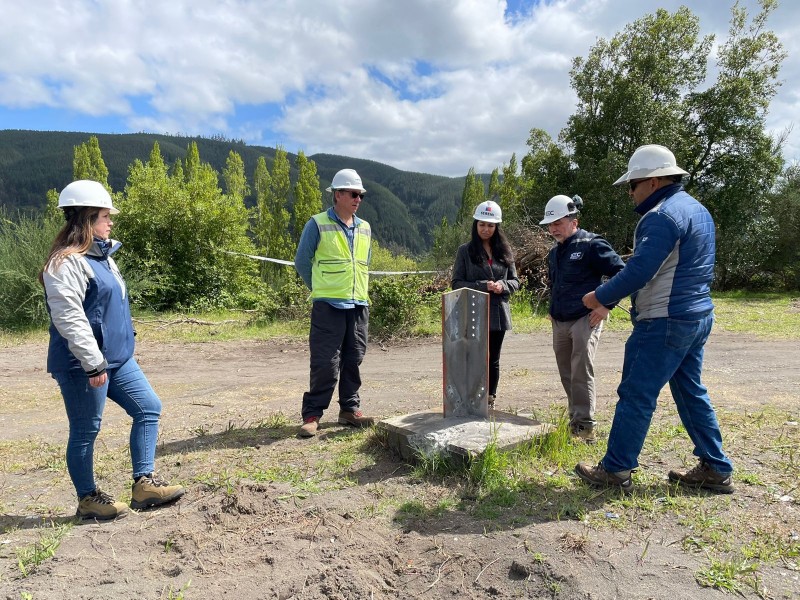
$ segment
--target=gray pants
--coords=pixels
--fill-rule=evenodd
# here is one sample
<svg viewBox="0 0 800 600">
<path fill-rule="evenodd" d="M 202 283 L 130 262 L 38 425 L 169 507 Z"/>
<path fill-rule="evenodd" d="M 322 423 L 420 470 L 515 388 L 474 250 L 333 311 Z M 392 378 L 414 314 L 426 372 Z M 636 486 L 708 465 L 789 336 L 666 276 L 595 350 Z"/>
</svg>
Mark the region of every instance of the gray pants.
<svg viewBox="0 0 800 600">
<path fill-rule="evenodd" d="M 570 425 L 573 429 L 580 426 L 593 428 L 596 423 L 594 417 L 596 400 L 593 364 L 603 325 L 603 321 L 592 329 L 589 324 L 589 314 L 579 319 L 571 321 L 552 321 L 553 347 L 562 384 L 567 395 Z"/>
</svg>

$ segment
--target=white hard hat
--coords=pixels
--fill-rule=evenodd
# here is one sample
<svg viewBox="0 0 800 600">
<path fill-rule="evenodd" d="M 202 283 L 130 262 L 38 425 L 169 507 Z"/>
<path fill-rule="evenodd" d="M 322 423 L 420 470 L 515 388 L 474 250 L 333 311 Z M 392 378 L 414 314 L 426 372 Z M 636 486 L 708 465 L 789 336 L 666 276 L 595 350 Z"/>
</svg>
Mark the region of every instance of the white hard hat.
<svg viewBox="0 0 800 600">
<path fill-rule="evenodd" d="M 549 200 L 545 207 L 543 220 L 538 224 L 546 225 L 569 215 L 576 215 L 582 203 L 579 196 L 572 198 L 565 195 L 556 195 Z"/>
<path fill-rule="evenodd" d="M 630 158 L 627 172 L 614 182 L 614 186 L 626 183 L 632 180 L 673 175 L 688 175 L 688 173 L 677 166 L 674 154 L 666 147 L 654 144 L 640 146 Z"/>
<path fill-rule="evenodd" d="M 329 192 L 339 189 L 344 189 L 357 190 L 363 193 L 367 193 L 363 186 L 361 178 L 355 170 L 351 169 L 342 169 L 334 175 L 331 186 L 325 189 Z"/>
<path fill-rule="evenodd" d="M 475 220 L 491 223 L 502 223 L 502 211 L 500 207 L 496 202 L 490 200 L 480 203 L 476 208 L 473 216 Z"/>
<path fill-rule="evenodd" d="M 98 182 L 90 180 L 77 180 L 67 185 L 59 194 L 58 207 L 62 209 L 73 207 L 96 207 L 109 209 L 111 214 L 118 214 L 120 211 L 113 206 L 111 196 L 104 186 Z"/>
</svg>

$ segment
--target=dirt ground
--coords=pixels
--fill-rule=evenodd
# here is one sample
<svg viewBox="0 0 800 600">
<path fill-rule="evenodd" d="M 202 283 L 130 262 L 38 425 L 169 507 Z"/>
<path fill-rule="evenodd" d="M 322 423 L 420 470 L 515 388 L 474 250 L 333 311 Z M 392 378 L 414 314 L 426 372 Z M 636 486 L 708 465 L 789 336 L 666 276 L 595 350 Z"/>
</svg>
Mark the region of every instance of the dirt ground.
<svg viewBox="0 0 800 600">
<path fill-rule="evenodd" d="M 55 555 L 22 578 L 14 549 L 32 542 L 49 523 L 69 523 L 76 504 L 61 458 L 68 430 L 58 389 L 44 370 L 46 345 L 30 344 L 0 349 L 0 444 L 6 451 L 0 477 L 0 597 L 9 599 L 260 598 L 554 598 L 575 599 L 722 598 L 722 592 L 697 585 L 694 573 L 708 561 L 702 552 L 688 552 L 681 544 L 686 534 L 673 519 L 654 516 L 623 527 L 599 527 L 574 518 L 540 518 L 540 512 L 517 507 L 498 522 L 455 509 L 421 519 L 397 520 L 396 509 L 402 498 L 433 503 L 453 490 L 412 476 L 410 468 L 388 452 L 375 452 L 375 461 L 348 474 L 353 483 L 300 494 L 291 482 L 241 480 L 225 462 L 259 461 L 279 467 L 291 463 L 324 469 L 324 449 L 354 433 L 336 424 L 334 408 L 324 416 L 321 435 L 308 441 L 295 438 L 301 396 L 309 380 L 306 344 L 291 341 L 180 343 L 156 343 L 145 340 L 136 347 L 141 366 L 165 403 L 156 464 L 161 474 L 190 488 L 180 503 L 158 510 L 136 513 L 110 524 L 78 524 L 67 533 Z M 706 348 L 705 379 L 718 411 L 738 415 L 771 411 L 790 428 L 789 444 L 796 444 L 800 405 L 800 343 L 714 332 Z M 367 413 L 385 417 L 441 407 L 441 344 L 433 338 L 384 348 L 371 345 L 363 366 L 362 407 Z M 503 350 L 499 407 L 543 416 L 564 398 L 546 334 L 509 334 Z M 737 494 L 713 501 L 737 511 L 764 511 L 756 516 L 796 535 L 800 532 L 800 489 L 775 489 L 768 481 L 737 482 Z M 122 498 L 127 489 L 127 416 L 109 402 L 98 446 L 98 480 L 104 489 Z M 598 414 L 603 432 L 608 431 L 621 369 L 625 334 L 605 332 L 598 355 Z M 765 598 L 800 598 L 797 557 L 773 562 L 761 570 Z M 726 436 L 727 448 L 739 467 L 756 472 L 760 458 Z M 608 493 L 597 493 L 590 508 L 615 520 Z M 663 476 L 671 465 L 648 454 L 641 470 Z M 263 423 L 280 412 L 293 421 L 269 429 Z M 568 504 L 570 487 L 547 502 Z M 669 409 L 669 395 L 663 395 L 658 415 Z M 743 588 L 744 597 L 759 597 L 753 589 Z M 692 451 L 688 439 L 681 442 L 687 456 Z M 9 458 L 24 453 L 28 461 Z"/>
</svg>

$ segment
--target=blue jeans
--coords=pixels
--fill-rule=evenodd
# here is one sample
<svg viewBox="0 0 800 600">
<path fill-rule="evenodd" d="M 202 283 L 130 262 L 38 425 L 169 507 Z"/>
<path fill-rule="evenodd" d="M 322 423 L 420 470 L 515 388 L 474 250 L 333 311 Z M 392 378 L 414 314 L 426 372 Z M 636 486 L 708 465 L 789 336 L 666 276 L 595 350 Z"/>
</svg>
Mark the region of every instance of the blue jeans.
<svg viewBox="0 0 800 600">
<path fill-rule="evenodd" d="M 52 376 L 57 381 L 63 397 L 69 423 L 69 436 L 66 453 L 67 467 L 79 499 L 96 489 L 93 466 L 94 443 L 100 429 L 106 396 L 122 407 L 133 420 L 130 435 L 130 449 L 134 478 L 153 473 L 155 453 L 161 407 L 161 402 L 135 360 L 132 358 L 120 367 L 107 370 L 108 380 L 102 387 L 90 387 L 87 375 L 81 371 L 53 372 Z"/>
<path fill-rule="evenodd" d="M 622 379 L 617 391 L 619 397 L 609 438 L 607 452 L 601 462 L 606 471 L 614 472 L 632 469 L 638 466 L 638 459 L 655 410 L 658 396 L 664 385 L 668 383 L 681 420 L 694 444 L 694 454 L 719 473 L 726 475 L 732 473 L 733 465 L 722 449 L 722 440 L 718 422 L 706 388 L 701 382 L 704 347 L 712 328 L 714 317 L 712 313 L 697 320 L 681 320 L 669 318 L 654 319 L 637 322 L 626 344 Z"/>
</svg>

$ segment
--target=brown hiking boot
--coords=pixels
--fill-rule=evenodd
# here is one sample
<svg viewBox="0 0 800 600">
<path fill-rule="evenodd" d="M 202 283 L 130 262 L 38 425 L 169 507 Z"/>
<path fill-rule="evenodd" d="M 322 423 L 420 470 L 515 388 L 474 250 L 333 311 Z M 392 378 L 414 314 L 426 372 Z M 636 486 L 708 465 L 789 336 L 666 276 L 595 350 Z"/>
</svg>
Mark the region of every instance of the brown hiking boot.
<svg viewBox="0 0 800 600">
<path fill-rule="evenodd" d="M 583 441 L 588 444 L 594 444 L 597 440 L 597 438 L 593 426 L 576 425 L 576 426 L 571 427 L 571 433 L 572 437 L 576 438 Z"/>
<path fill-rule="evenodd" d="M 132 497 L 130 507 L 136 509 L 143 509 L 151 507 L 163 505 L 175 501 L 185 494 L 185 487 L 178 485 L 171 485 L 153 473 L 149 475 L 144 476 L 134 483 L 132 487 Z"/>
<path fill-rule="evenodd" d="M 672 470 L 667 474 L 670 481 L 689 487 L 698 488 L 703 488 L 722 493 L 728 494 L 733 493 L 734 489 L 732 482 L 732 474 L 725 475 L 716 471 L 701 459 L 695 467 L 685 472 L 680 472 Z"/>
<path fill-rule="evenodd" d="M 339 411 L 338 424 L 348 425 L 359 428 L 368 427 L 373 425 L 376 420 L 372 417 L 364 416 L 360 409 L 353 412 L 342 410 Z"/>
<path fill-rule="evenodd" d="M 320 416 L 311 416 L 305 418 L 301 427 L 298 433 L 299 437 L 309 438 L 315 436 L 319 426 Z"/>
<path fill-rule="evenodd" d="M 632 482 L 630 473 L 620 472 L 621 474 L 606 471 L 601 462 L 596 466 L 591 466 L 584 463 L 578 463 L 575 468 L 574 471 L 582 480 L 591 485 L 597 487 L 615 487 L 619 488 L 624 492 L 629 494 L 632 489 Z"/>
<path fill-rule="evenodd" d="M 111 520 L 127 516 L 128 512 L 128 507 L 123 503 L 117 502 L 108 494 L 103 492 L 98 488 L 93 492 L 81 498 L 76 512 L 76 516 L 82 519 L 95 519 L 99 521 Z"/>
</svg>

